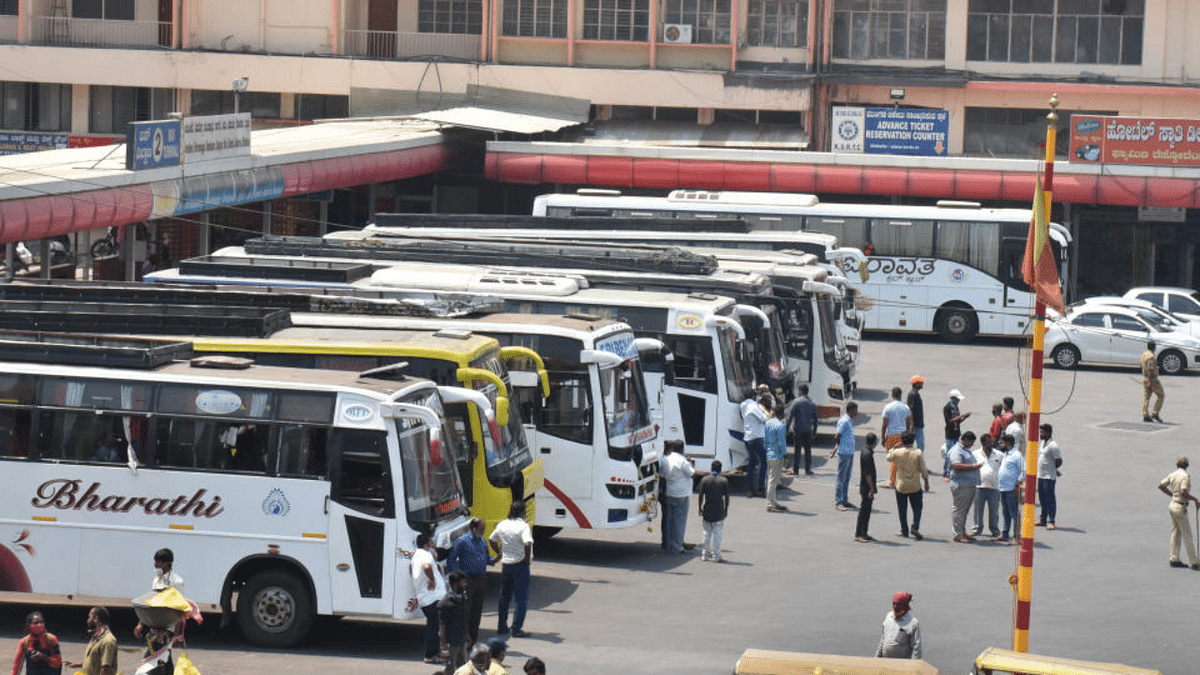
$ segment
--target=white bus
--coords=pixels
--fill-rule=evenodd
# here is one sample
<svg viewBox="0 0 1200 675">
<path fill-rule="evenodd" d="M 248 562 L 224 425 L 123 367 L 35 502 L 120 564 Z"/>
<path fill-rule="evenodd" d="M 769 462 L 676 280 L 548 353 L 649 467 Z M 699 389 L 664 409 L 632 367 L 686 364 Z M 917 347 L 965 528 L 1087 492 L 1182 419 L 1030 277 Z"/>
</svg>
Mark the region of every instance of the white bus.
<svg viewBox="0 0 1200 675">
<path fill-rule="evenodd" d="M 497 313 L 477 318 L 431 319 L 299 312 L 292 317 L 300 330 L 330 332 L 345 337 L 358 333 L 451 328 L 493 338 L 506 348 L 524 348 L 540 355 L 549 378 L 549 394 L 545 397 L 529 363 L 509 371 L 513 381 L 512 400 L 526 426 L 525 434 L 545 473 L 543 488 L 537 494 L 536 528 L 540 535 L 551 534 L 561 529 L 602 529 L 643 525 L 654 517 L 657 506 L 657 432 L 650 416 L 649 401 L 659 399 L 659 390 L 647 391 L 638 349 L 657 354 L 663 345 L 635 338 L 629 325 L 582 315 L 560 316 Z"/>
<path fill-rule="evenodd" d="M 820 203 L 814 195 L 677 190 L 664 197 L 640 197 L 611 194 L 547 194 L 535 198 L 534 215 L 629 218 L 692 218 L 700 230 L 704 219 L 736 217 L 748 223 L 751 232 L 740 235 L 739 248 L 795 249 L 794 232 L 833 234 L 841 244 L 873 252 L 867 258 L 868 280 L 858 285 L 867 297 L 866 328 L 893 331 L 935 332 L 949 341 L 968 341 L 976 335 L 1021 336 L 1028 330 L 1033 298 L 1020 273 L 1031 212 L 1025 209 L 984 209 L 973 203 L 947 202 L 939 206 L 909 206 Z M 1059 224 L 1051 223 L 1050 237 L 1063 281 L 1068 278 L 1070 233 Z M 847 270 L 852 283 L 854 270 Z"/>
<path fill-rule="evenodd" d="M 190 598 L 204 610 L 234 611 L 246 638 L 257 645 L 290 646 L 305 638 L 317 615 L 412 619 L 421 617 L 408 566 L 418 532 L 428 532 L 444 547 L 467 528 L 466 506 L 453 459 L 441 447 L 443 416 L 438 386 L 397 371 L 358 374 L 256 366 L 242 361 L 191 359 L 190 345 L 137 347 L 103 340 L 88 348 L 57 336 L 40 343 L 0 340 L 0 460 L 7 487 L 0 494 L 0 598 L 25 601 L 23 594 L 124 604 L 149 590 L 148 560 L 162 546 L 173 549 Z"/>
<path fill-rule="evenodd" d="M 532 274 L 470 266 L 409 263 L 386 266 L 356 280 L 326 281 L 306 278 L 305 270 L 275 258 L 255 268 L 256 258 L 246 257 L 238 246 L 220 250 L 203 265 L 204 273 L 190 274 L 185 268 L 164 270 L 145 275 L 149 282 L 218 286 L 300 289 L 305 288 L 330 288 L 349 293 L 362 288 L 374 293 L 390 290 L 400 297 L 409 292 L 469 292 L 496 298 L 512 312 L 545 315 L 585 314 L 630 324 L 637 336 L 655 338 L 664 343 L 674 359 L 673 374 L 669 363 L 642 359 L 649 392 L 663 386 L 661 401 L 650 400 L 651 414 L 663 430 L 656 441 L 683 439 L 688 455 L 719 460 L 732 470 L 746 461 L 739 404 L 754 392 L 754 368 L 749 358 L 745 332 L 736 316 L 741 313 L 760 313 L 759 309 L 738 304 L 734 299 L 718 295 L 589 289 L 585 280 L 564 275 Z M 361 267 L 363 263 L 352 261 L 321 261 L 305 259 L 305 269 L 337 270 Z M 232 269 L 222 271 L 220 261 L 226 257 L 235 259 Z"/>
</svg>

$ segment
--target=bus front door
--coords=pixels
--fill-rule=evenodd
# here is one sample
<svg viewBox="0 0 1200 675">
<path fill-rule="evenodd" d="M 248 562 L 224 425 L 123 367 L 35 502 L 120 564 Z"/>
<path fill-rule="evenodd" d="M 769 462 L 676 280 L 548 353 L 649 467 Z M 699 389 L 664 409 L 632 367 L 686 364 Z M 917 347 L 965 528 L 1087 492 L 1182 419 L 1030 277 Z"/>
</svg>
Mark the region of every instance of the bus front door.
<svg viewBox="0 0 1200 675">
<path fill-rule="evenodd" d="M 388 455 L 386 433 L 373 431 L 339 429 L 335 432 L 330 461 L 331 475 L 331 494 L 328 504 L 328 543 L 332 608 L 335 614 L 393 615 L 394 580 L 397 575 L 396 489 Z"/>
</svg>

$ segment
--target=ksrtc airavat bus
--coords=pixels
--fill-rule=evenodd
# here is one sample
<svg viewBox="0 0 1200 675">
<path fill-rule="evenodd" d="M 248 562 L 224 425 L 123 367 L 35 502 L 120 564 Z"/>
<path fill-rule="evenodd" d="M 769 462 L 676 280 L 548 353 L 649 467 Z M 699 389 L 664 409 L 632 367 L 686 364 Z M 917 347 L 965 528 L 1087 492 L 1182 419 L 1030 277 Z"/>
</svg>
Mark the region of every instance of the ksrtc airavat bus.
<svg viewBox="0 0 1200 675">
<path fill-rule="evenodd" d="M 936 332 L 949 341 L 968 341 L 976 335 L 1020 336 L 1027 332 L 1034 298 L 1022 278 L 1021 269 L 1031 216 L 1031 210 L 982 208 L 976 203 L 944 202 L 937 206 L 915 206 L 822 203 L 813 195 L 675 190 L 666 197 L 639 197 L 585 191 L 581 194 L 549 194 L 536 197 L 533 214 L 555 216 L 686 218 L 701 232 L 705 219 L 737 217 L 746 221 L 752 231 L 736 246 L 781 249 L 796 248 L 794 234 L 803 232 L 833 234 L 839 243 L 869 252 L 866 268 L 869 278 L 859 286 L 867 297 L 866 329 Z M 1062 281 L 1068 279 L 1070 232 L 1058 223 L 1050 223 L 1050 240 Z M 712 244 L 707 234 L 700 238 Z M 846 270 L 852 281 L 854 270 Z"/>
<path fill-rule="evenodd" d="M 188 359 L 192 351 L 96 344 L 94 349 L 50 344 L 54 336 L 30 352 L 27 343 L 0 339 L 0 460 L 7 486 L 0 494 L 0 598 L 25 602 L 26 594 L 120 604 L 149 590 L 153 552 L 166 546 L 175 552 L 177 569 L 187 580 L 187 596 L 203 609 L 234 613 L 247 639 L 256 644 L 287 647 L 304 639 L 317 615 L 412 619 L 421 617 L 408 566 L 418 532 L 428 532 L 443 548 L 468 528 L 467 507 L 452 455 L 442 445 L 444 412 L 440 391 L 432 381 L 387 371 L 388 376 L 256 366 L 241 360 Z"/>
</svg>

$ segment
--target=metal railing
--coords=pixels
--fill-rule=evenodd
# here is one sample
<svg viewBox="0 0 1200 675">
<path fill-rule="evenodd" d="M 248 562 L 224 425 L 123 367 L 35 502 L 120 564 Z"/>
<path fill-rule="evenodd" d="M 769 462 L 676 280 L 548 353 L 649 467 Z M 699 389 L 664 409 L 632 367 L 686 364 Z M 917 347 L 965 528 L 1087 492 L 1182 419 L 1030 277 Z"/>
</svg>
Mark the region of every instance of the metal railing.
<svg viewBox="0 0 1200 675">
<path fill-rule="evenodd" d="M 417 33 L 389 31 L 347 30 L 344 33 L 344 52 L 348 55 L 387 59 L 396 58 L 414 58 L 426 56 L 436 56 L 466 60 L 478 60 L 482 36 L 466 34 Z"/>
<path fill-rule="evenodd" d="M 171 47 L 171 23 L 154 21 L 131 21 L 42 16 L 34 16 L 33 21 L 32 39 L 35 44 L 96 47 Z"/>
</svg>

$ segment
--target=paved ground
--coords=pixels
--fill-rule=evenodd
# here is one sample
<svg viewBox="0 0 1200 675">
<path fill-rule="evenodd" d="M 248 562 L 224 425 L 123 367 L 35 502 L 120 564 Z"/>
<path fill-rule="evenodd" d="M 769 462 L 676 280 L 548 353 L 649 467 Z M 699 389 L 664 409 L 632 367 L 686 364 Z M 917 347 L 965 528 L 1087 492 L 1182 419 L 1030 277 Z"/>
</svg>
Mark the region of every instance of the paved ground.
<svg viewBox="0 0 1200 675">
<path fill-rule="evenodd" d="M 971 659 L 985 647 L 1010 645 L 1013 595 L 1006 578 L 1015 570 L 1015 547 L 950 542 L 949 491 L 936 479 L 926 501 L 922 543 L 898 538 L 893 493 L 885 490 L 877 500 L 871 530 L 880 542 L 860 545 L 852 540 L 855 514 L 833 509 L 833 464 L 820 460 L 815 478 L 797 480 L 785 495 L 791 513 L 765 514 L 762 500 L 745 498 L 739 482 L 726 532 L 727 566 L 701 562 L 697 556 L 670 556 L 659 550 L 657 529 L 563 535 L 537 548 L 528 638 L 514 640 L 509 663 L 517 673 L 526 655 L 541 655 L 554 673 L 728 673 L 745 647 L 853 654 L 872 654 L 892 592 L 910 590 L 926 641 L 927 659 L 947 673 L 967 673 Z M 1057 531 L 1037 530 L 1031 651 L 1119 662 L 1175 673 L 1194 673 L 1200 602 L 1200 572 L 1167 568 L 1168 502 L 1155 488 L 1180 453 L 1191 452 L 1200 471 L 1200 454 L 1189 441 L 1200 428 L 1189 412 L 1200 391 L 1200 375 L 1167 378 L 1166 425 L 1144 425 L 1140 421 L 1140 377 L 1134 370 L 1089 370 L 1077 372 L 1047 371 L 1044 403 L 1064 454 Z M 877 429 L 885 392 L 917 371 L 928 378 L 925 400 L 931 417 L 930 440 L 938 438 L 940 409 L 950 388 L 964 391 L 963 409 L 975 414 L 964 427 L 980 432 L 990 423 L 989 405 L 1007 393 L 1019 397 L 1028 353 L 1009 343 L 959 346 L 927 341 L 873 338 L 866 342 L 859 397 L 866 415 L 858 434 Z M 246 646 L 234 631 L 219 633 L 215 616 L 192 635 L 191 656 L 203 673 L 321 674 L 373 670 L 428 674 L 434 669 L 419 663 L 420 625 L 326 622 L 307 644 L 285 653 Z M 50 611 L 50 628 L 61 636 L 69 659 L 81 654 L 83 611 L 57 607 Z M 14 650 L 26 605 L 0 605 L 0 651 Z M 134 660 L 131 613 L 117 612 L 127 664 Z M 484 628 L 495 627 L 494 601 L 485 611 Z M 692 515 L 688 540 L 697 541 L 700 521 Z M 179 570 L 186 576 L 189 561 L 180 561 Z"/>
</svg>

